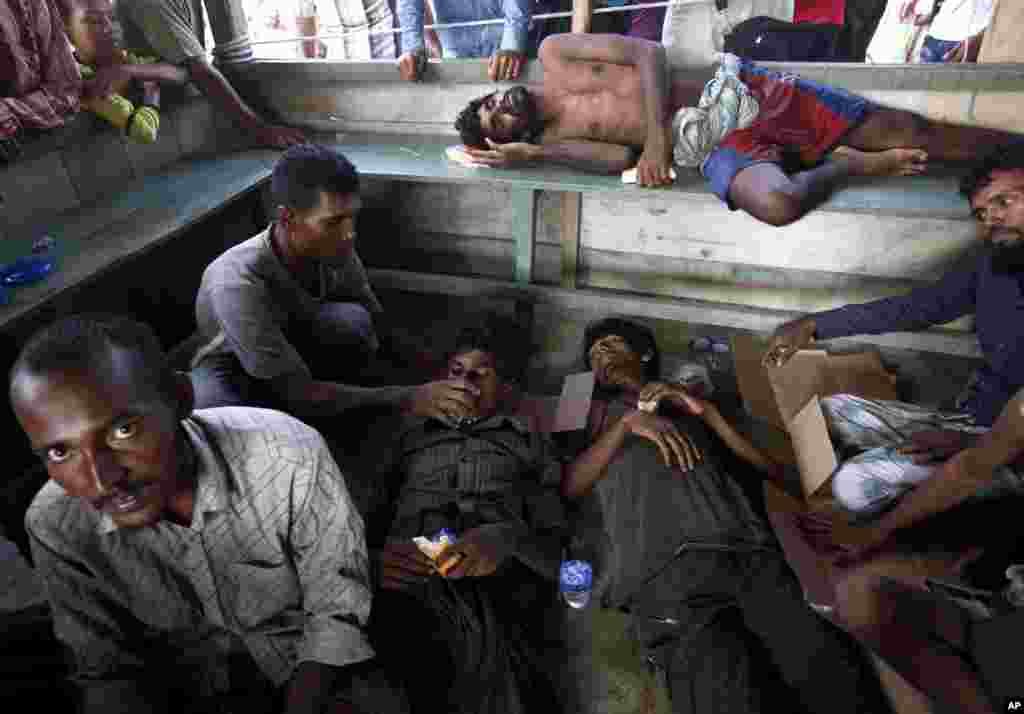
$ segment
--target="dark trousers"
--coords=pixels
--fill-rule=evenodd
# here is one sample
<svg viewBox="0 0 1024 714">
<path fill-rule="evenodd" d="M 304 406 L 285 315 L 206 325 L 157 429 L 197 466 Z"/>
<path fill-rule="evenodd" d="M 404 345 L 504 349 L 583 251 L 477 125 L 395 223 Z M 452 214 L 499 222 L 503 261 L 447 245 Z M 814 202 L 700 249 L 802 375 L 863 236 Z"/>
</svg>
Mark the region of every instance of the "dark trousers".
<svg viewBox="0 0 1024 714">
<path fill-rule="evenodd" d="M 558 692 L 567 656 L 559 619 L 564 613 L 557 600 L 556 584 L 539 576 L 515 560 L 509 559 L 491 576 L 448 581 L 434 575 L 424 587 L 412 593 L 382 591 L 375 595 L 370 630 L 373 646 L 392 676 L 401 676 L 413 714 L 440 712 L 475 714 L 528 714 L 564 711 Z"/>
<path fill-rule="evenodd" d="M 875 673 L 860 648 L 845 633 L 812 611 L 804 600 L 801 587 L 781 555 L 694 552 L 682 555 L 631 599 L 635 631 L 651 663 L 658 667 L 668 687 L 675 714 L 752 714 L 775 711 L 804 712 L 811 714 L 872 714 L 892 711 Z"/>
</svg>

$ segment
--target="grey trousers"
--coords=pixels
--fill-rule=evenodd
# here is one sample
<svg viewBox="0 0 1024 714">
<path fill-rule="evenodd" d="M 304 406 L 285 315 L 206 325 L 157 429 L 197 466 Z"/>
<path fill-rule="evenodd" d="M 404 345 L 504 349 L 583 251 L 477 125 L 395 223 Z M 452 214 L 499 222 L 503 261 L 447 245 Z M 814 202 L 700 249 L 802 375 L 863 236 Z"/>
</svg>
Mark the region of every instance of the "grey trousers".
<svg viewBox="0 0 1024 714">
<path fill-rule="evenodd" d="M 361 304 L 334 302 L 322 305 L 315 321 L 288 336 L 316 377 L 323 379 L 343 379 L 353 366 L 362 363 L 377 350 L 378 342 L 370 314 Z M 271 396 L 259 381 L 247 374 L 237 356 L 231 353 L 221 352 L 208 355 L 191 370 L 196 409 L 226 406 L 249 406 L 276 407 Z"/>
</svg>

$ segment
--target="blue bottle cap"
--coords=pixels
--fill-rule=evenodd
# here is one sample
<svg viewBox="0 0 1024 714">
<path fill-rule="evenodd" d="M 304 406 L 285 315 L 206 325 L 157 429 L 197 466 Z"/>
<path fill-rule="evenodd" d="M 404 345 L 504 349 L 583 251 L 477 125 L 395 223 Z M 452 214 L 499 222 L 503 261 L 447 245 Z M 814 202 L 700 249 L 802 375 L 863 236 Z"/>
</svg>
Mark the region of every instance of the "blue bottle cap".
<svg viewBox="0 0 1024 714">
<path fill-rule="evenodd" d="M 560 586 L 563 591 L 581 591 L 590 589 L 593 581 L 593 573 L 591 564 L 589 562 L 580 560 L 568 560 L 561 563 L 559 578 Z"/>
<path fill-rule="evenodd" d="M 456 532 L 452 529 L 446 528 L 442 528 L 431 537 L 431 542 L 450 545 L 456 543 L 458 539 Z"/>
</svg>

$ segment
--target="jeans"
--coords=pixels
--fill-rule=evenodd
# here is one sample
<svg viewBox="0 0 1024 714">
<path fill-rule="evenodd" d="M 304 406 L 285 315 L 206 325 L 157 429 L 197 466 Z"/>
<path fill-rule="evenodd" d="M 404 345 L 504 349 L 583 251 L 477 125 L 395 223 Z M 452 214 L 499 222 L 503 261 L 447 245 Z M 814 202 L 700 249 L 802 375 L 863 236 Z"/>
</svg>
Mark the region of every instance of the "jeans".
<svg viewBox="0 0 1024 714">
<path fill-rule="evenodd" d="M 920 63 L 941 63 L 945 62 L 944 58 L 946 54 L 962 43 L 959 41 L 954 41 L 937 39 L 930 36 L 926 36 L 920 51 Z"/>
<path fill-rule="evenodd" d="M 378 349 L 378 341 L 369 312 L 361 304 L 332 302 L 322 305 L 316 318 L 302 329 L 292 330 L 289 338 L 307 363 L 313 375 L 320 379 L 343 379 L 358 370 Z M 255 406 L 276 408 L 275 400 L 263 383 L 247 374 L 237 356 L 227 351 L 207 355 L 191 372 L 196 409 L 229 406 Z"/>
</svg>

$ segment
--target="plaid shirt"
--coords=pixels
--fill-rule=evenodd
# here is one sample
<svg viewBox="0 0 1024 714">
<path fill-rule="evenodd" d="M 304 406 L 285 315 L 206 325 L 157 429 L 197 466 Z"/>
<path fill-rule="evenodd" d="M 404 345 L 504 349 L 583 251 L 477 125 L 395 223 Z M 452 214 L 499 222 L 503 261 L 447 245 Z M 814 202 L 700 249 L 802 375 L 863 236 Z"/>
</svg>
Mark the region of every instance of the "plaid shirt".
<svg viewBox="0 0 1024 714">
<path fill-rule="evenodd" d="M 436 419 L 410 419 L 398 440 L 402 483 L 391 531 L 392 537 L 403 538 L 431 534 L 442 527 L 452 527 L 461 532 L 484 523 L 522 522 L 534 532 L 560 529 L 564 524 L 564 515 L 557 489 L 561 479 L 563 463 L 553 455 L 551 443 L 540 434 L 531 431 L 520 421 L 512 417 L 496 415 L 470 426 L 458 429 Z"/>
<path fill-rule="evenodd" d="M 164 520 L 147 528 L 121 529 L 82 499 L 70 497 L 52 480 L 37 495 L 25 518 L 34 558 L 53 609 L 57 635 L 75 654 L 77 680 L 84 685 L 122 684 L 146 663 L 152 642 L 179 642 L 182 650 L 203 641 L 241 641 L 264 673 L 278 686 L 288 681 L 299 662 L 308 660 L 341 667 L 371 658 L 374 654 L 362 630 L 370 613 L 371 596 L 362 518 L 351 501 L 343 479 L 320 434 L 297 420 L 275 411 L 246 408 L 200 410 L 182 424 L 198 458 L 198 482 L 191 526 L 185 527 Z M 230 683 L 197 683 L 197 695 L 224 692 Z"/>
<path fill-rule="evenodd" d="M 61 16 L 55 0 L 0 0 L 0 96 L 0 138 L 12 137 L 22 129 L 52 129 L 62 125 L 66 117 L 78 111 L 81 81 L 70 43 L 65 35 Z"/>
</svg>

